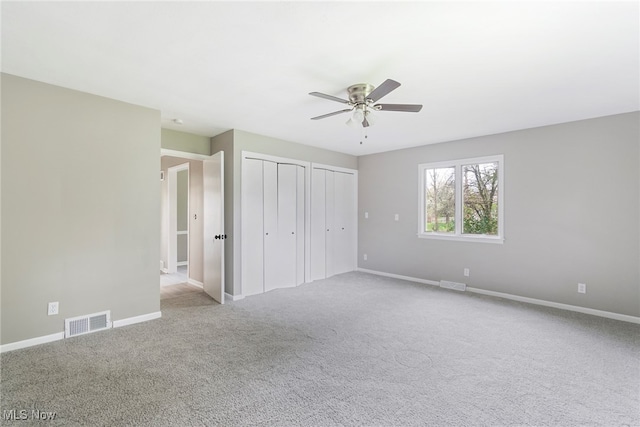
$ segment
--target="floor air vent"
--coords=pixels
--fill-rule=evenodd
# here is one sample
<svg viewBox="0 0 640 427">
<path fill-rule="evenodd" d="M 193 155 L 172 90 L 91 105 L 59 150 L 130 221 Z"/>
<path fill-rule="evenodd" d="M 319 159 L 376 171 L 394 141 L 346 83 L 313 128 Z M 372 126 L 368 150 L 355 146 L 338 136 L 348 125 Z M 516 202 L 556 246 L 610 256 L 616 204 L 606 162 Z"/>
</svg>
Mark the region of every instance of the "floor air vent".
<svg viewBox="0 0 640 427">
<path fill-rule="evenodd" d="M 65 338 L 71 337 L 107 329 L 112 327 L 110 315 L 110 311 L 108 310 L 103 312 L 71 318 L 65 319 Z"/>
<path fill-rule="evenodd" d="M 450 289 L 461 291 L 465 291 L 466 289 L 466 284 L 457 282 L 447 281 L 441 280 L 440 283 L 440 287 Z"/>
</svg>

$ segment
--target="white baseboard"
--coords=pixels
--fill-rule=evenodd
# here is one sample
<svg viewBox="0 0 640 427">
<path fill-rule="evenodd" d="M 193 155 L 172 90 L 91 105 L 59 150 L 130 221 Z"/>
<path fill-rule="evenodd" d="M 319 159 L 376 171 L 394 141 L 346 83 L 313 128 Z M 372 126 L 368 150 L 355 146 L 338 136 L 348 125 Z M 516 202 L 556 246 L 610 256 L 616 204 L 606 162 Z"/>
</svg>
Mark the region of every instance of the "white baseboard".
<svg viewBox="0 0 640 427">
<path fill-rule="evenodd" d="M 423 279 L 400 275 L 389 273 L 382 272 L 373 270 L 358 268 L 357 271 L 382 276 L 399 279 L 409 281 L 421 283 L 440 287 L 440 281 L 435 281 Z"/>
<path fill-rule="evenodd" d="M 10 351 L 29 347 L 42 344 L 60 340 L 64 339 L 65 334 L 63 330 L 63 332 L 56 333 L 48 335 L 25 340 L 6 344 L 0 346 L 0 353 L 2 353 Z"/>
<path fill-rule="evenodd" d="M 633 323 L 640 324 L 640 317 L 633 316 L 610 312 L 589 308 L 560 303 L 537 299 L 519 296 L 511 294 L 486 290 L 467 286 L 466 291 L 470 292 L 507 299 L 538 305 L 566 310 L 617 320 Z M 439 286 L 439 282 L 377 271 L 358 268 L 357 271 L 404 280 L 432 285 Z"/>
<path fill-rule="evenodd" d="M 161 317 L 161 311 L 146 314 L 123 319 L 113 321 L 113 327 L 116 328 L 134 324 L 156 319 Z"/>
<path fill-rule="evenodd" d="M 236 301 L 243 299 L 244 299 L 244 296 L 242 295 L 232 295 L 225 292 L 225 300 Z"/>
<path fill-rule="evenodd" d="M 602 317 L 639 324 L 640 324 L 640 317 L 638 317 L 611 312 L 604 311 L 590 308 L 566 304 L 543 300 L 525 297 L 504 293 L 469 287 L 465 289 L 470 292 L 497 297 L 528 303 L 566 310 Z"/>
<path fill-rule="evenodd" d="M 190 278 L 189 278 L 187 282 L 188 284 L 192 285 L 201 289 L 203 289 L 203 283 Z"/>
<path fill-rule="evenodd" d="M 176 266 L 188 266 L 188 261 L 184 261 L 180 262 L 178 262 L 177 261 Z"/>
<path fill-rule="evenodd" d="M 65 335 L 64 330 L 62 332 L 11 343 L 0 345 L 0 353 L 2 353 L 10 351 L 47 343 L 64 339 Z M 115 328 L 134 324 L 156 319 L 161 317 L 161 312 L 150 313 L 143 315 L 113 321 L 111 325 Z"/>
<path fill-rule="evenodd" d="M 161 273 L 168 274 L 168 270 L 167 268 L 163 268 L 161 271 L 163 272 Z"/>
</svg>

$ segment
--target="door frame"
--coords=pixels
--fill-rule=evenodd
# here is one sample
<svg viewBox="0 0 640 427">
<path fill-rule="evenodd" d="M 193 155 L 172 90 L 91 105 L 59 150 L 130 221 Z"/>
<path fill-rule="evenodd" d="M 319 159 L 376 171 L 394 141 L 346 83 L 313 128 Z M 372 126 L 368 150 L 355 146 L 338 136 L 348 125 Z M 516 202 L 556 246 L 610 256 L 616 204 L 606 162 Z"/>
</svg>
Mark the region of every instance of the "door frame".
<svg viewBox="0 0 640 427">
<path fill-rule="evenodd" d="M 168 149 L 160 149 L 160 157 L 167 156 L 189 160 L 196 160 L 204 162 L 211 161 L 213 156 L 217 155 L 220 152 L 217 152 L 212 155 L 199 154 Z M 221 271 L 221 282 L 223 298 L 224 298 L 225 281 L 224 258 L 224 246 L 223 244 L 222 254 Z M 222 208 L 222 215 L 221 219 L 222 223 L 222 233 L 224 233 L 224 196 L 222 196 L 222 200 L 220 201 Z M 203 241 L 204 239 L 204 226 L 203 228 Z M 203 197 L 207 197 L 204 194 Z M 224 240 L 220 241 L 224 243 Z"/>
</svg>

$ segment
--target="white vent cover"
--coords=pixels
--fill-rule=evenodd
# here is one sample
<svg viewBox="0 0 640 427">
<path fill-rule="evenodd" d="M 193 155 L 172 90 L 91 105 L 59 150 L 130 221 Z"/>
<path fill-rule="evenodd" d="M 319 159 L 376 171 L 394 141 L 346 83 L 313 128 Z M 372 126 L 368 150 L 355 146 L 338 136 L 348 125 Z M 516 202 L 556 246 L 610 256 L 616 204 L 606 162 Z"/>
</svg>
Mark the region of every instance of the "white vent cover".
<svg viewBox="0 0 640 427">
<path fill-rule="evenodd" d="M 440 283 L 440 287 L 443 288 L 451 289 L 461 291 L 465 291 L 466 289 L 466 284 L 457 282 L 447 281 L 441 280 Z"/>
<path fill-rule="evenodd" d="M 110 314 L 110 310 L 107 311 L 65 319 L 65 338 L 76 336 L 111 328 L 112 326 Z"/>
</svg>

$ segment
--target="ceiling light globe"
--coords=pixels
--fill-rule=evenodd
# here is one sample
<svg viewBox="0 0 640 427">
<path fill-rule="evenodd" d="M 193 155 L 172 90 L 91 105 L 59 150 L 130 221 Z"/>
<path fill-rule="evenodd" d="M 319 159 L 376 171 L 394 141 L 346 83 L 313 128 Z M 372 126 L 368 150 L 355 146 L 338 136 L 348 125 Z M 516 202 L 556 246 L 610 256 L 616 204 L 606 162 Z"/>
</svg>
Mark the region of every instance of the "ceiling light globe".
<svg viewBox="0 0 640 427">
<path fill-rule="evenodd" d="M 351 119 L 355 122 L 360 124 L 361 123 L 363 122 L 365 115 L 363 111 L 361 109 L 357 108 L 353 111 Z"/>
</svg>

